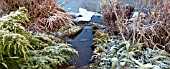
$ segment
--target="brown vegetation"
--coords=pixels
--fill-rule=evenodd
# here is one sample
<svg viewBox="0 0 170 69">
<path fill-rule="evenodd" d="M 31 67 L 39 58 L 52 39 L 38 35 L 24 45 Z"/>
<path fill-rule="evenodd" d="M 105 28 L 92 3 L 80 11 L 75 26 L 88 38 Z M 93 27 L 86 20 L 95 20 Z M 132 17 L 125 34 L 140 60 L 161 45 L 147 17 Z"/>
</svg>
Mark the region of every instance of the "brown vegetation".
<svg viewBox="0 0 170 69">
<path fill-rule="evenodd" d="M 69 26 L 73 25 L 73 22 L 69 19 L 71 18 L 63 9 L 59 8 L 57 4 L 53 4 L 58 2 L 57 1 L 57 0 L 53 3 L 52 0 L 2 0 L 0 4 L 0 9 L 1 7 L 3 11 L 8 12 L 6 13 L 7 15 L 10 11 L 14 11 L 16 10 L 20 7 L 26 7 L 28 10 L 28 14 L 29 18 L 31 21 L 31 23 L 27 26 L 25 26 L 29 31 L 46 33 L 54 34 L 54 32 L 55 32 L 63 26 L 69 27 Z"/>
<path fill-rule="evenodd" d="M 170 17 L 169 8 L 170 10 L 168 3 L 169 5 L 169 1 L 165 0 L 156 0 L 155 3 L 156 4 L 151 4 L 150 0 L 145 0 L 144 3 L 145 4 L 142 4 L 138 14 L 140 16 L 133 18 L 131 16 L 133 12 L 133 7 L 119 3 L 114 2 L 111 0 L 107 5 L 104 1 L 103 8 L 103 14 L 105 22 L 105 23 L 108 27 L 109 34 L 111 35 L 115 35 L 115 33 L 119 33 L 126 42 L 126 38 L 124 37 L 130 37 L 132 38 L 132 42 L 133 44 L 141 42 L 145 44 L 148 47 L 155 49 L 163 49 L 169 52 L 170 50 L 170 28 L 169 30 L 170 24 Z M 142 10 L 146 4 L 147 3 L 148 3 L 148 7 L 145 8 L 149 10 L 146 14 L 146 16 L 140 15 L 143 13 Z M 130 26 L 132 27 L 129 27 Z"/>
</svg>

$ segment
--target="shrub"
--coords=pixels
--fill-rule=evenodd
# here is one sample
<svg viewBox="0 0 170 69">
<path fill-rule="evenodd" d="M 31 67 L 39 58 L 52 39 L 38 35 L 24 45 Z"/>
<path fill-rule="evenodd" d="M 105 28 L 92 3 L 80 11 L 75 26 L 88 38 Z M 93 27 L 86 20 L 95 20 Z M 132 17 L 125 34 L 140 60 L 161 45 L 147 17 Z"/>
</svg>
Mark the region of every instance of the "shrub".
<svg viewBox="0 0 170 69">
<path fill-rule="evenodd" d="M 38 69 L 36 68 L 40 69 L 38 68 L 42 69 L 44 68 L 47 69 L 54 69 L 58 67 L 56 66 L 61 66 L 63 64 L 68 62 L 66 61 L 70 59 L 69 56 L 71 55 L 75 56 L 78 55 L 78 52 L 75 50 L 71 48 L 69 44 L 59 43 L 61 44 L 58 44 L 54 46 L 50 46 L 43 48 L 45 49 L 35 50 L 30 50 L 28 53 L 30 57 L 29 58 L 27 62 L 28 63 L 25 63 L 21 64 L 21 68 L 26 69 L 24 68 L 33 69 Z"/>
<path fill-rule="evenodd" d="M 8 13 L 12 11 L 14 11 L 18 9 L 20 8 L 18 7 L 26 7 L 27 10 L 28 8 L 28 14 L 29 18 L 31 21 L 30 25 L 24 26 L 27 30 L 35 32 L 39 31 L 38 32 L 50 34 L 57 35 L 55 32 L 57 32 L 61 27 L 65 26 L 69 28 L 70 26 L 74 25 L 74 24 L 71 19 L 71 15 L 70 17 L 67 12 L 66 12 L 62 9 L 58 7 L 58 5 L 53 3 L 52 0 L 2 0 L 2 2 L 0 4 L 0 8 L 1 8 Z M 57 2 L 56 0 L 55 3 Z"/>
<path fill-rule="evenodd" d="M 25 8 L 21 8 L 15 12 L 11 12 L 9 15 L 5 16 L 4 16 L 1 18 L 0 19 L 0 48 L 1 49 L 0 56 L 1 56 L 0 61 L 1 62 L 3 66 L 1 66 L 0 67 L 0 68 L 7 67 L 5 68 L 12 67 L 19 67 L 16 65 L 13 64 L 18 64 L 20 61 L 20 59 L 25 60 L 29 59 L 28 58 L 27 51 L 32 48 L 33 48 L 30 44 L 28 39 L 26 38 L 30 36 L 30 35 L 27 31 L 26 33 L 25 27 L 24 29 L 23 25 L 26 25 L 29 20 L 26 15 L 27 11 Z"/>
<path fill-rule="evenodd" d="M 29 20 L 27 17 L 27 10 L 23 7 L 18 10 L 14 12 L 12 12 L 8 15 L 1 18 L 0 19 L 0 64 L 1 62 L 0 68 L 4 69 L 5 68 L 15 69 L 24 68 L 55 68 L 60 65 L 67 62 L 68 59 L 69 61 L 69 56 L 75 56 L 78 54 L 76 50 L 72 49 L 68 44 L 63 44 L 65 43 L 58 44 L 62 41 L 60 39 L 53 36 L 39 33 L 35 33 L 27 32 L 24 26 L 28 25 Z"/>
</svg>

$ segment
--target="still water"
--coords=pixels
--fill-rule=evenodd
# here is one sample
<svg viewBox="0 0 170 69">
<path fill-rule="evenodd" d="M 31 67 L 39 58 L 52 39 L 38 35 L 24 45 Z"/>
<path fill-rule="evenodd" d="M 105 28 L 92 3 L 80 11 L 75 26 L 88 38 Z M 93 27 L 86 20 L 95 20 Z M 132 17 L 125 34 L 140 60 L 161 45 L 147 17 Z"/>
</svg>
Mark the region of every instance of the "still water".
<svg viewBox="0 0 170 69">
<path fill-rule="evenodd" d="M 73 62 L 79 67 L 85 66 L 88 65 L 90 60 L 93 53 L 92 48 L 91 50 L 91 45 L 93 42 L 93 30 L 91 26 L 85 26 L 80 34 L 74 39 L 72 43 L 72 47 L 78 51 L 78 55 L 79 55 L 78 59 L 71 59 L 71 62 Z"/>
</svg>

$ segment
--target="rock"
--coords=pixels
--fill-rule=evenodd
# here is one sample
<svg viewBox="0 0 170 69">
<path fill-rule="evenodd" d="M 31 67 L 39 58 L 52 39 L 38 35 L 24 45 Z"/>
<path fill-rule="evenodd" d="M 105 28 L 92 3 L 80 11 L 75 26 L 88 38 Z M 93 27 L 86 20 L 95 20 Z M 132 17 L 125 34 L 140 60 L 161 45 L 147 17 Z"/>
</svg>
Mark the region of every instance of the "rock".
<svg viewBox="0 0 170 69">
<path fill-rule="evenodd" d="M 73 37 L 81 32 L 81 31 L 83 27 L 81 26 L 72 26 L 69 28 L 62 26 L 64 27 L 60 28 L 58 32 L 56 33 L 59 38 L 62 38 L 67 35 L 69 37 Z"/>
<path fill-rule="evenodd" d="M 108 27 L 106 26 L 101 24 L 95 23 L 93 23 L 91 24 L 93 28 L 98 29 L 104 29 Z"/>
</svg>

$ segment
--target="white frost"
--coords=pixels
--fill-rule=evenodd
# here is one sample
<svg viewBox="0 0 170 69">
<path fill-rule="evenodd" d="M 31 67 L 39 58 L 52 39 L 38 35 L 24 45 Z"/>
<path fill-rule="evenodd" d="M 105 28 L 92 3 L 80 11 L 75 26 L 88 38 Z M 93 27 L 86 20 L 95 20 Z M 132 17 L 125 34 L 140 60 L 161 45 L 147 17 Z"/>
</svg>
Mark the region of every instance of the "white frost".
<svg viewBox="0 0 170 69">
<path fill-rule="evenodd" d="M 79 17 L 75 19 L 78 21 L 90 21 L 92 16 L 96 13 L 95 12 L 87 11 L 86 9 L 80 8 L 79 9 L 79 13 L 75 14 L 78 15 L 82 15 L 82 17 Z"/>
</svg>

